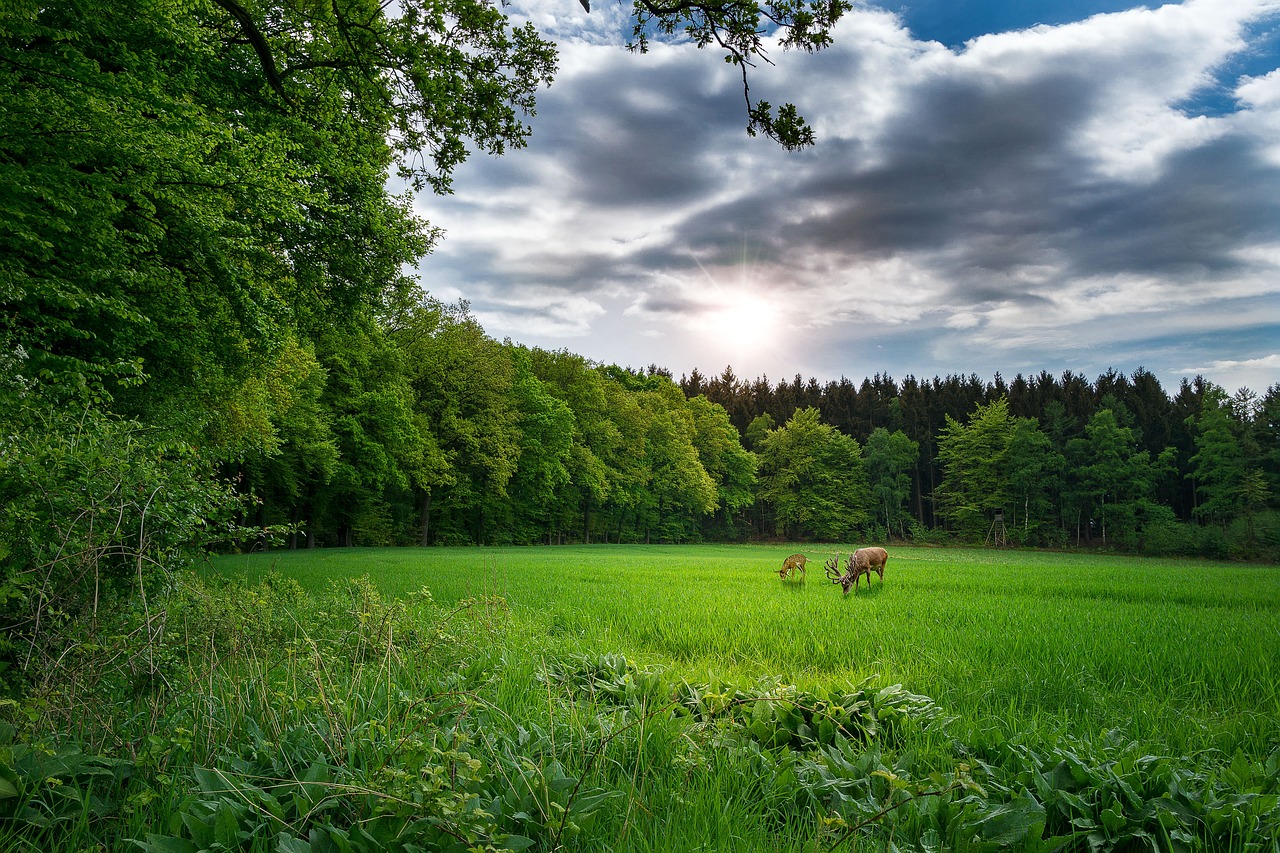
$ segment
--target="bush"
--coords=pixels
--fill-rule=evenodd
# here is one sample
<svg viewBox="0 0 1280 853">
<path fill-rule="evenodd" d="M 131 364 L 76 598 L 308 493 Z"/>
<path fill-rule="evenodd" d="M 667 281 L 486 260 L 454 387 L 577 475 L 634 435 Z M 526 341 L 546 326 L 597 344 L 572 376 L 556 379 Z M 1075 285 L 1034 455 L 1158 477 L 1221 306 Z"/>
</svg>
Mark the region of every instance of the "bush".
<svg viewBox="0 0 1280 853">
<path fill-rule="evenodd" d="M 58 411 L 34 412 L 29 409 L 6 419 L 7 435 L 0 472 L 0 687 L 11 694 L 55 679 L 54 670 L 74 659 L 63 656 L 69 649 L 95 646 L 118 611 L 141 608 L 140 641 L 130 647 L 141 651 L 163 628 L 163 611 L 152 608 L 154 596 L 166 587 L 174 571 L 192 563 L 214 542 L 235 536 L 234 518 L 242 503 L 228 484 L 214 479 L 212 463 L 189 445 L 168 441 L 154 430 L 90 410 L 74 417 Z M 116 662 L 137 675 L 138 655 L 131 654 Z"/>
<path fill-rule="evenodd" d="M 1195 525 L 1175 521 L 1150 526 L 1140 546 L 1140 553 L 1150 556 L 1185 556 L 1193 554 L 1201 537 Z"/>
<path fill-rule="evenodd" d="M 1280 511 L 1268 510 L 1254 513 L 1237 518 L 1228 528 L 1226 534 L 1226 544 L 1232 558 L 1266 561 L 1271 562 L 1280 562 Z"/>
</svg>

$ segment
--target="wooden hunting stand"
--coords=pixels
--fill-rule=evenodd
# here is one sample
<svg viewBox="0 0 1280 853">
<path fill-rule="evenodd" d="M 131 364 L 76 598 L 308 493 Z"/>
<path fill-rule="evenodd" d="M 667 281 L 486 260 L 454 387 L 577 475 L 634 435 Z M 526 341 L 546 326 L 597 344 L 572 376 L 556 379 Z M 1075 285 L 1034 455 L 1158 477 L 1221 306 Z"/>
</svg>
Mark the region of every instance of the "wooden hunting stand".
<svg viewBox="0 0 1280 853">
<path fill-rule="evenodd" d="M 1007 546 L 1008 542 L 1003 510 L 996 510 L 994 519 L 984 544 L 989 545 L 993 544 L 998 547 Z"/>
</svg>

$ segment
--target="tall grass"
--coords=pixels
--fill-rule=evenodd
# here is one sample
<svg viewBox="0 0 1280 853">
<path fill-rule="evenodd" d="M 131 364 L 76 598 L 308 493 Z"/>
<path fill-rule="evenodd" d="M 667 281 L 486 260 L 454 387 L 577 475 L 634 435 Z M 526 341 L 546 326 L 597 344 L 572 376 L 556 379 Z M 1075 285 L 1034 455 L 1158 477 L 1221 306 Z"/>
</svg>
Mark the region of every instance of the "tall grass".
<svg viewBox="0 0 1280 853">
<path fill-rule="evenodd" d="M 821 576 L 826 550 L 810 549 L 810 574 L 805 584 L 781 581 L 775 571 L 790 549 L 749 546 L 597 546 L 550 548 L 303 551 L 223 558 L 214 569 L 258 574 L 275 569 L 315 589 L 333 577 L 363 573 L 390 596 L 426 585 L 442 603 L 483 592 L 501 593 L 528 629 L 529 642 L 548 655 L 570 651 L 620 652 L 691 678 L 724 678 L 748 681 L 769 673 L 805 685 L 859 682 L 870 677 L 932 696 L 973 732 L 989 730 L 1001 737 L 1039 727 L 1093 737 L 1115 729 L 1179 755 L 1211 749 L 1263 758 L 1280 743 L 1280 568 L 1100 555 L 957 549 L 894 548 L 884 578 L 845 596 Z"/>
</svg>

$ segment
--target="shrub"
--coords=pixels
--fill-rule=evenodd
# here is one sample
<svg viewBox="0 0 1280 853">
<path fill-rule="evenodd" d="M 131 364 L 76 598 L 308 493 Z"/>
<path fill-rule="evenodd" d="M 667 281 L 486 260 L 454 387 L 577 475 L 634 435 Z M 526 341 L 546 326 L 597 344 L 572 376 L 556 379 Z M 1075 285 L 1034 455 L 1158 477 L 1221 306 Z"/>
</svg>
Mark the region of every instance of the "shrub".
<svg viewBox="0 0 1280 853">
<path fill-rule="evenodd" d="M 115 656 L 113 666 L 138 677 L 151 641 L 163 631 L 164 612 L 154 607 L 154 597 L 166 587 L 174 571 L 193 563 L 212 543 L 235 535 L 234 516 L 242 504 L 229 485 L 214 478 L 212 462 L 189 445 L 168 441 L 154 430 L 90 410 L 74 417 L 58 411 L 34 412 L 29 410 L 5 420 L 9 431 L 0 465 L 0 687 L 11 694 L 61 680 L 54 671 L 75 661 L 87 662 L 91 655 L 64 656 L 68 650 L 92 651 L 120 610 L 140 609 L 144 617 L 131 629 L 139 634 L 124 656 Z"/>
</svg>

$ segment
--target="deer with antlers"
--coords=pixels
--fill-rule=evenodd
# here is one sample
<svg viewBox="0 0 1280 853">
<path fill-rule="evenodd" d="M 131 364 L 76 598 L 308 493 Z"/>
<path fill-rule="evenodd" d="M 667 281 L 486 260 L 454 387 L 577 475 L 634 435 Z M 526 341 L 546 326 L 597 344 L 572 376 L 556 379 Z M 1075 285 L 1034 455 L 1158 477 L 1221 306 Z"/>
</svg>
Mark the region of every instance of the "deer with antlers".
<svg viewBox="0 0 1280 853">
<path fill-rule="evenodd" d="M 874 571 L 878 574 L 883 585 L 884 570 L 888 557 L 887 551 L 879 547 L 871 547 L 858 550 L 850 554 L 843 575 L 839 571 L 839 552 L 826 562 L 826 574 L 833 584 L 840 584 L 846 596 L 852 586 L 856 590 L 861 576 L 866 575 L 869 589 L 871 585 L 870 575 Z"/>
</svg>

